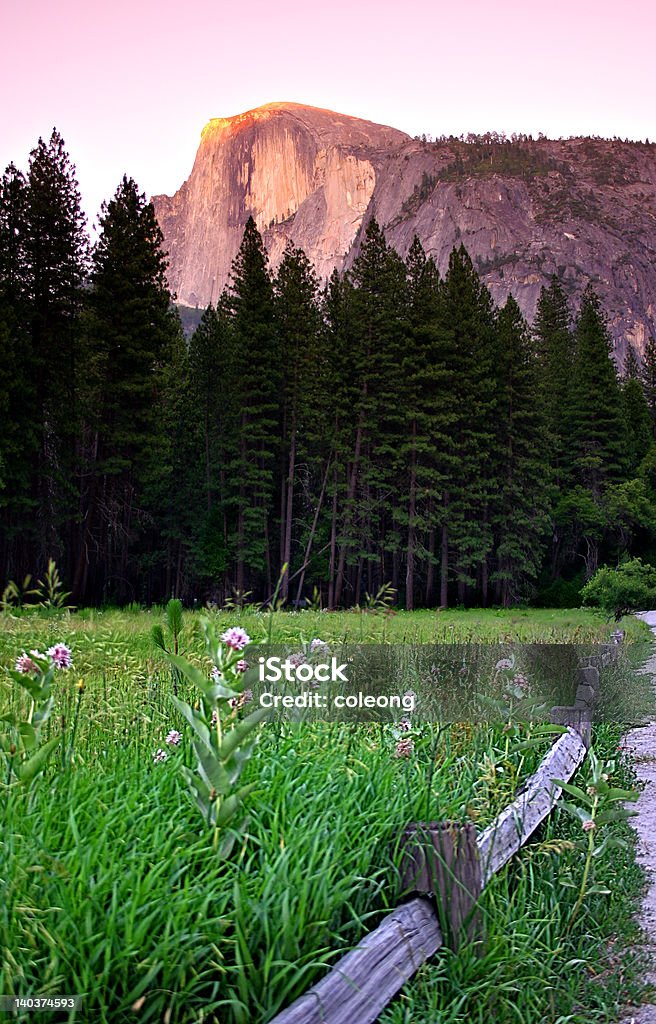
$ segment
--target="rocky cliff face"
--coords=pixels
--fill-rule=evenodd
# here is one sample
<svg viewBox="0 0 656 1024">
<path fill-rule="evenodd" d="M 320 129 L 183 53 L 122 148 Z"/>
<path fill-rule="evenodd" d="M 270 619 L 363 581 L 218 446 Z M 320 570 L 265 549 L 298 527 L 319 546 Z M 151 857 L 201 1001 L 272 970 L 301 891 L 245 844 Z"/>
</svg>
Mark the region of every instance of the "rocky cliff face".
<svg viewBox="0 0 656 1024">
<path fill-rule="evenodd" d="M 205 128 L 190 178 L 173 197 L 153 197 L 170 260 L 170 284 L 182 304 L 203 306 L 217 299 L 225 284 L 249 214 L 256 218 L 275 268 L 289 239 L 306 251 L 321 278 L 350 265 L 357 254 L 363 224 L 374 215 L 399 253 L 404 257 L 416 233 L 443 273 L 453 245 L 464 243 L 498 303 L 512 291 L 528 319 L 533 319 L 540 288 L 554 272 L 560 275 L 575 302 L 588 281 L 592 281 L 607 310 L 619 357 L 630 340 L 641 351 L 649 334 L 656 330 L 656 145 L 592 139 L 507 141 L 490 135 L 467 142 L 445 140 L 431 144 L 411 139 L 397 130 L 339 114 L 290 103 L 273 103 L 236 117 L 213 119 Z"/>
</svg>

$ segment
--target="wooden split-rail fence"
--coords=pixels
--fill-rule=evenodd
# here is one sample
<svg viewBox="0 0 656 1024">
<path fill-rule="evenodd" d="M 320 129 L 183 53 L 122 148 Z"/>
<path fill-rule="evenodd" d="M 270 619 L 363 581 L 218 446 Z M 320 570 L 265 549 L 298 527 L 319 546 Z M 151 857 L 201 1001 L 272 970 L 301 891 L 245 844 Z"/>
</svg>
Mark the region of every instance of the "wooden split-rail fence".
<svg viewBox="0 0 656 1024">
<path fill-rule="evenodd" d="M 567 726 L 568 732 L 561 734 L 515 800 L 479 835 L 473 824 L 439 823 L 419 823 L 408 826 L 400 837 L 402 890 L 416 894 L 386 916 L 380 925 L 367 935 L 316 984 L 272 1020 L 269 1024 L 372 1024 L 419 967 L 445 945 L 455 950 L 461 941 L 473 941 L 480 936 L 480 921 L 476 909 L 479 896 L 492 877 L 517 853 L 553 809 L 562 791 L 553 780 L 569 781 L 583 761 L 590 743 L 593 712 L 599 697 L 601 670 L 615 659 L 623 634 L 616 633 L 604 651 L 581 661 L 575 701 L 573 706 L 552 708 L 551 722 Z"/>
</svg>

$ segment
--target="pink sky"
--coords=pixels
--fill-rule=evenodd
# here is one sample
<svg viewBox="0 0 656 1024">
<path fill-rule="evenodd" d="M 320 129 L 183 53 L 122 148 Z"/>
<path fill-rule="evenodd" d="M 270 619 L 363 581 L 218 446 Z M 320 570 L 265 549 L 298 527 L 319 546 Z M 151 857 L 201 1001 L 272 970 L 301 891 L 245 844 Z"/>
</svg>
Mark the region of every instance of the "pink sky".
<svg viewBox="0 0 656 1024">
<path fill-rule="evenodd" d="M 329 108 L 395 126 L 413 135 L 490 130 L 544 132 L 549 135 L 594 134 L 656 139 L 656 75 L 654 53 L 656 10 L 650 0 L 628 0 L 622 5 L 604 0 L 555 0 L 540 4 L 510 0 L 404 0 L 334 0 L 324 5 L 298 1 L 225 3 L 217 0 L 31 0 L 1 0 L 0 29 L 2 40 L 0 127 L 0 163 L 26 165 L 29 149 L 56 124 L 77 167 L 86 209 L 94 216 L 102 200 L 112 194 L 123 172 L 131 174 L 147 194 L 176 191 L 190 171 L 202 127 L 211 117 L 232 115 L 273 100 L 290 100 Z"/>
</svg>

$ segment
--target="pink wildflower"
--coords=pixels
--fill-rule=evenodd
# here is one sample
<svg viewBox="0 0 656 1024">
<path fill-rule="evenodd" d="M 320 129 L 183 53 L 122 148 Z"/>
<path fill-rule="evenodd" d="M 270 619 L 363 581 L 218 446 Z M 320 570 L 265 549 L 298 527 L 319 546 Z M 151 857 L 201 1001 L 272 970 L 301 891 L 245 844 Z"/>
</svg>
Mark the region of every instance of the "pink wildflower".
<svg viewBox="0 0 656 1024">
<path fill-rule="evenodd" d="M 158 763 L 165 762 L 168 758 L 168 753 L 163 749 L 159 748 L 153 756 L 154 763 Z"/>
<path fill-rule="evenodd" d="M 23 652 L 17 659 L 15 665 L 15 671 L 24 674 L 26 674 L 39 671 L 37 666 L 30 656 Z"/>
<path fill-rule="evenodd" d="M 296 668 L 302 665 L 306 662 L 306 656 L 302 652 L 298 652 L 291 655 L 288 659 L 290 666 Z"/>
<path fill-rule="evenodd" d="M 220 638 L 226 645 L 236 651 L 242 651 L 251 641 L 251 639 L 242 627 L 231 627 L 222 634 Z"/>
<path fill-rule="evenodd" d="M 180 732 L 174 729 L 171 729 L 165 739 L 166 743 L 176 746 L 180 743 L 182 737 Z"/>
<path fill-rule="evenodd" d="M 217 667 L 213 667 L 211 674 L 212 679 L 217 683 L 221 682 L 223 680 L 223 676 Z"/>
<path fill-rule="evenodd" d="M 409 737 L 402 739 L 396 744 L 395 753 L 395 758 L 409 758 L 414 751 L 414 741 Z"/>
<path fill-rule="evenodd" d="M 47 650 L 46 654 L 53 662 L 58 669 L 69 669 L 72 665 L 72 654 L 70 648 L 61 642 L 54 645 Z"/>
<path fill-rule="evenodd" d="M 236 671 L 242 673 L 247 671 L 249 667 L 249 663 L 244 659 L 240 659 L 235 665 Z"/>
<path fill-rule="evenodd" d="M 409 718 L 405 717 L 400 719 L 398 723 L 398 727 L 399 731 L 403 732 L 407 732 L 411 730 L 411 722 Z"/>
<path fill-rule="evenodd" d="M 586 820 L 588 821 L 583 822 L 582 827 L 583 831 L 588 832 L 593 831 L 596 827 L 595 822 L 591 820 Z"/>
<path fill-rule="evenodd" d="M 512 680 L 512 684 L 527 694 L 530 690 L 530 684 L 528 679 L 525 674 L 520 672 L 515 675 Z"/>
<path fill-rule="evenodd" d="M 239 710 L 246 704 L 252 701 L 253 697 L 252 689 L 246 689 L 237 697 L 230 699 L 230 706 L 235 710 Z"/>
<path fill-rule="evenodd" d="M 314 638 L 310 644 L 310 652 L 313 653 L 318 652 L 316 651 L 322 652 L 326 650 L 328 646 L 326 642 L 318 638 Z"/>
</svg>

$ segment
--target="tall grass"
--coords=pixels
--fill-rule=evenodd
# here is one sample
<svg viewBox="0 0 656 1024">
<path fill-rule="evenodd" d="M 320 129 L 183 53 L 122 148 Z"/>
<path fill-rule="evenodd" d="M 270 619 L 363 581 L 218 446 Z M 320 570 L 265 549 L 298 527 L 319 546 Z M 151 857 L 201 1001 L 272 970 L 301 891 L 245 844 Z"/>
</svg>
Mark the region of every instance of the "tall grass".
<svg viewBox="0 0 656 1024">
<path fill-rule="evenodd" d="M 0 803 L 0 991 L 11 995 L 83 993 L 83 1007 L 69 1019 L 110 1024 L 137 1019 L 182 1024 L 203 1020 L 232 1024 L 265 1022 L 307 988 L 395 902 L 399 894 L 392 853 L 399 830 L 412 820 L 470 818 L 483 827 L 510 798 L 542 754 L 541 748 L 521 750 L 502 731 L 482 726 L 423 727 L 411 758 L 395 758 L 395 736 L 383 726 L 285 725 L 268 726 L 243 778 L 257 780 L 246 833 L 227 862 L 216 859 L 177 768 L 194 760 L 187 735 L 171 706 L 172 676 L 150 644 L 149 631 L 158 614 L 111 612 L 43 619 L 4 617 L 0 657 L 8 665 L 19 651 L 65 638 L 74 649 L 75 670 L 57 676 L 57 707 L 49 728 L 64 730 L 64 743 L 32 794 L 29 815 L 25 798 L 16 790 Z M 484 897 L 489 930 L 488 979 L 478 957 L 441 958 L 390 1011 L 389 1022 L 460 1020 L 465 1010 L 476 1020 L 543 1020 L 527 996 L 523 1003 L 512 993 L 517 980 L 517 956 L 527 958 L 524 976 L 542 984 L 560 964 L 562 918 L 540 900 L 568 906 L 553 880 L 558 864 L 536 853 L 500 878 Z M 381 628 L 435 641 L 434 618 L 389 620 L 308 613 L 285 617 L 276 612 L 271 621 L 273 641 L 344 637 L 353 621 L 379 641 Z M 180 728 L 184 739 L 163 764 L 152 761 L 170 727 Z M 488 1008 L 506 1006 L 504 992 L 523 1014 L 481 1016 L 475 999 Z M 251 636 L 265 635 L 266 621 L 255 613 L 244 613 Z M 0 682 L 0 710 L 15 706 L 23 698 Z M 187 648 L 199 655 L 201 645 L 186 616 Z M 567 943 L 579 942 L 579 927 Z M 538 953 L 527 955 L 534 939 Z"/>
</svg>

